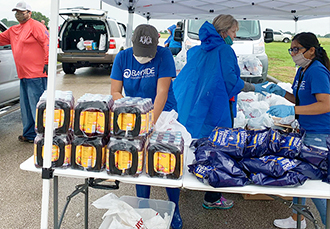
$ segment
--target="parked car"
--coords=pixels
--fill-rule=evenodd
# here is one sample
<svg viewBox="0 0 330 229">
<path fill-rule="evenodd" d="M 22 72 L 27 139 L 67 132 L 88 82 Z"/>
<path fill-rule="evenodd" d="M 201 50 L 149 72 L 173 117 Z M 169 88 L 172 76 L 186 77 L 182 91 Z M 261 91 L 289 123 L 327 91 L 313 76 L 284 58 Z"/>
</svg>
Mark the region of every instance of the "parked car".
<svg viewBox="0 0 330 229">
<path fill-rule="evenodd" d="M 59 15 L 65 20 L 59 32 L 58 56 L 57 57 L 59 62 L 62 62 L 63 71 L 68 74 L 73 74 L 77 68 L 84 67 L 96 67 L 111 68 L 117 53 L 125 48 L 126 26 L 123 24 L 118 22 L 114 19 L 108 17 L 107 11 L 101 10 L 97 10 L 86 8 L 68 8 L 59 10 Z"/>
<path fill-rule="evenodd" d="M 11 48 L 11 45 L 6 45 L 4 46 L 0 46 L 0 106 L 2 106 L 10 103 L 11 102 L 19 100 L 20 92 L 20 81 L 17 74 L 16 67 L 13 56 Z M 7 30 L 7 28 L 5 24 L 3 24 L 0 20 L 0 33 L 6 30 Z"/>
<path fill-rule="evenodd" d="M 291 41 L 292 39 L 292 35 L 287 33 L 283 33 L 281 30 L 277 31 L 274 30 L 273 32 L 274 36 L 274 41 L 284 42 L 287 43 Z"/>
</svg>

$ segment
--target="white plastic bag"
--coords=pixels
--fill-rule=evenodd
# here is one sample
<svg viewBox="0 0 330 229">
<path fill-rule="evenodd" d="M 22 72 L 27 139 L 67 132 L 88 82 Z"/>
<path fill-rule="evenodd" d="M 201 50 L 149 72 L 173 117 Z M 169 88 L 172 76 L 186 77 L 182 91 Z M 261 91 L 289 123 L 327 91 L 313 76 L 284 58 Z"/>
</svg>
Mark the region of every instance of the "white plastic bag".
<svg viewBox="0 0 330 229">
<path fill-rule="evenodd" d="M 113 193 L 109 193 L 93 202 L 92 205 L 99 209 L 109 209 L 102 217 L 103 221 L 99 228 L 100 229 L 162 229 L 166 229 L 170 223 L 171 219 L 169 215 L 165 212 L 164 218 L 156 211 L 151 208 L 134 208 L 130 205 L 124 201 L 120 199 Z"/>
<path fill-rule="evenodd" d="M 177 74 L 182 70 L 186 63 L 186 51 L 185 53 L 182 49 L 174 58 L 175 66 Z"/>
<path fill-rule="evenodd" d="M 80 40 L 77 44 L 77 48 L 80 50 L 86 49 L 85 48 L 84 43 L 84 39 L 81 37 L 80 36 Z"/>
<path fill-rule="evenodd" d="M 100 34 L 99 49 L 100 50 L 105 50 L 106 42 L 106 34 Z"/>
<path fill-rule="evenodd" d="M 182 124 L 177 121 L 178 115 L 178 113 L 174 110 L 169 111 L 171 112 L 164 111 L 161 113 L 155 125 L 155 130 L 158 131 L 162 132 L 163 131 L 180 131 L 184 140 L 184 144 L 189 146 L 192 140 L 192 139 L 190 134 Z"/>
</svg>

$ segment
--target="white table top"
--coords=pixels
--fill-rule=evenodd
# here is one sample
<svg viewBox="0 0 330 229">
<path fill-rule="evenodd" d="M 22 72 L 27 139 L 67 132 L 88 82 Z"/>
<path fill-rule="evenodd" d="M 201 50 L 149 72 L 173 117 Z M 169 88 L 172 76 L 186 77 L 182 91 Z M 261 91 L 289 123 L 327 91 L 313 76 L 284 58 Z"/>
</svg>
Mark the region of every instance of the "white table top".
<svg viewBox="0 0 330 229">
<path fill-rule="evenodd" d="M 68 168 L 65 169 L 61 168 L 55 168 L 54 172 L 54 176 L 60 176 L 76 178 L 90 178 L 88 177 L 94 178 L 105 179 L 116 180 L 120 181 L 124 183 L 138 184 L 156 186 L 177 188 L 182 187 L 182 183 L 183 179 L 176 180 L 174 179 L 167 179 L 155 177 L 148 177 L 144 172 L 137 177 L 128 176 L 113 175 L 109 175 L 106 171 L 96 172 L 79 170 Z M 36 168 L 34 164 L 34 159 L 32 155 L 30 158 L 23 162 L 19 167 L 23 170 L 41 173 L 43 169 L 39 168 Z"/>
<path fill-rule="evenodd" d="M 192 163 L 194 157 L 193 150 L 186 147 L 185 154 L 186 159 L 184 165 L 183 178 L 178 180 L 158 178 L 150 178 L 144 172 L 137 177 L 114 175 L 109 175 L 106 171 L 96 172 L 77 170 L 69 168 L 65 169 L 59 168 L 55 168 L 54 172 L 54 176 L 60 176 L 76 178 L 90 178 L 88 177 L 103 179 L 111 179 L 120 181 L 124 183 L 149 185 L 154 186 L 178 188 L 182 187 L 190 190 L 207 191 L 215 191 L 229 193 L 254 194 L 266 194 L 284 196 L 315 198 L 321 198 L 330 199 L 330 185 L 320 180 L 307 180 L 302 186 L 294 187 L 282 187 L 268 186 L 248 185 L 241 187 L 236 187 L 214 188 L 212 186 L 201 183 L 193 174 L 189 173 L 187 165 Z M 30 157 L 19 166 L 23 170 L 41 173 L 41 168 L 35 168 L 33 156 Z"/>
<path fill-rule="evenodd" d="M 330 185 L 320 180 L 307 180 L 302 186 L 292 187 L 286 187 L 266 186 L 252 185 L 248 185 L 241 187 L 236 187 L 214 188 L 209 185 L 203 184 L 202 182 L 198 181 L 194 174 L 188 172 L 188 168 L 189 167 L 185 166 L 185 174 L 183 178 L 183 188 L 194 190 L 205 191 L 214 191 L 230 193 L 255 194 L 262 194 L 277 195 L 285 197 L 289 196 L 296 197 L 321 198 L 330 199 Z M 193 150 L 189 148 L 187 155 L 187 161 L 186 165 L 191 164 L 194 158 Z"/>
</svg>

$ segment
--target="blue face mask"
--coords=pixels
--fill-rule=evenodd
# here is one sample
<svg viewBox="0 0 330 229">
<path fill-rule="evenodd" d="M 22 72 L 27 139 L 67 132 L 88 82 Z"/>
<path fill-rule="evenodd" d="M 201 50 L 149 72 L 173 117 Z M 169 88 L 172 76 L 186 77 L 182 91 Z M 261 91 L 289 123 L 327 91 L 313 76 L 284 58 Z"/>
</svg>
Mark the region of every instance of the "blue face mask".
<svg viewBox="0 0 330 229">
<path fill-rule="evenodd" d="M 228 34 L 226 38 L 224 38 L 225 43 L 231 46 L 233 43 L 233 42 L 230 36 Z"/>
</svg>

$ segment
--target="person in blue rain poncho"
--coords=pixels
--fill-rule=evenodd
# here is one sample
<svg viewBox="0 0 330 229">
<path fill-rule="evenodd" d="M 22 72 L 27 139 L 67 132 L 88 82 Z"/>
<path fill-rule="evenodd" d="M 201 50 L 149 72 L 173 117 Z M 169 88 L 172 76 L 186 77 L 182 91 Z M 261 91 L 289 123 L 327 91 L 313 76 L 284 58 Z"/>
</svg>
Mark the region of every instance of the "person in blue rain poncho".
<svg viewBox="0 0 330 229">
<path fill-rule="evenodd" d="M 330 62 L 327 53 L 320 44 L 315 34 L 303 32 L 296 35 L 292 38 L 291 48 L 288 50 L 295 64 L 300 67 L 296 73 L 292 87 L 293 93 L 288 92 L 276 84 L 271 84 L 266 88 L 268 93 L 274 93 L 283 97 L 295 104 L 295 106 L 279 105 L 271 106 L 267 112 L 273 116 L 284 117 L 291 115 L 295 115 L 300 125 L 306 132 L 304 138 L 304 144 L 327 148 L 327 140 L 330 136 Z M 274 225 L 280 228 L 296 228 L 297 222 L 297 211 L 291 216 L 285 219 L 278 219 L 274 220 Z M 326 199 L 313 198 L 312 199 L 320 214 L 322 222 L 325 226 L 326 222 Z M 302 216 L 301 228 L 306 228 L 306 221 Z M 298 198 L 294 197 L 293 202 L 298 204 Z M 305 204 L 306 199 L 302 197 L 302 204 Z"/>
<path fill-rule="evenodd" d="M 191 48 L 187 53 L 187 63 L 174 81 L 173 86 L 174 94 L 177 101 L 178 115 L 179 122 L 184 125 L 193 138 L 197 138 L 208 137 L 215 127 L 233 127 L 233 122 L 236 115 L 236 98 L 240 91 L 253 91 L 261 93 L 266 90 L 262 86 L 268 82 L 257 84 L 253 84 L 245 82 L 240 78 L 240 71 L 235 53 L 231 46 L 238 30 L 238 21 L 230 15 L 219 15 L 214 19 L 212 24 L 205 22 L 201 27 L 199 31 L 199 37 L 201 41 L 201 45 Z M 207 209 L 230 209 L 233 205 L 233 201 L 225 199 L 220 192 L 206 192 L 203 203 L 203 207 Z"/>
<path fill-rule="evenodd" d="M 181 50 L 182 49 L 182 45 L 181 42 L 177 41 L 174 40 L 174 32 L 176 28 L 181 28 L 182 24 L 182 22 L 177 22 L 177 23 L 175 26 L 174 24 L 172 25 L 168 28 L 167 29 L 170 33 L 170 35 L 164 43 L 164 46 L 169 48 L 173 56 L 177 55 Z"/>
</svg>

